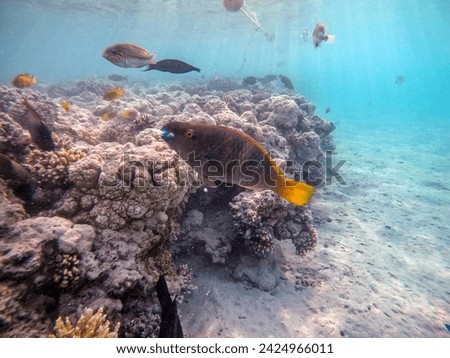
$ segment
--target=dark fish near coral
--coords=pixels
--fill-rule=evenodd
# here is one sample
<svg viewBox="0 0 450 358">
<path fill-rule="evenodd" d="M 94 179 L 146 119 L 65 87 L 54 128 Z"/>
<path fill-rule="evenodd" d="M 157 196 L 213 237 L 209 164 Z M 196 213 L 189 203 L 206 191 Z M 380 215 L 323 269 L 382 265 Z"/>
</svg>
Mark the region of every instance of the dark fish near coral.
<svg viewBox="0 0 450 358">
<path fill-rule="evenodd" d="M 287 178 L 265 149 L 254 139 L 248 135 L 236 129 L 222 126 L 199 124 L 191 122 L 173 122 L 167 123 L 161 130 L 163 138 L 193 169 L 197 171 L 206 183 L 214 183 L 216 179 L 226 183 L 234 184 L 250 189 L 271 190 L 292 203 L 299 205 L 306 205 L 316 189 L 310 185 Z"/>
<path fill-rule="evenodd" d="M 156 70 L 163 72 L 167 72 L 179 74 L 194 71 L 200 72 L 201 70 L 191 65 L 179 60 L 171 59 L 166 59 L 157 62 L 153 64 L 149 64 L 147 69 L 143 71 Z"/>
<path fill-rule="evenodd" d="M 168 288 L 167 283 L 163 275 L 161 275 L 155 287 L 156 288 L 157 296 L 161 306 L 162 311 L 160 327 L 159 338 L 183 338 L 183 332 L 181 324 L 179 319 L 176 301 L 176 298 L 172 300 Z"/>
<path fill-rule="evenodd" d="M 329 107 L 327 108 L 326 109 L 325 113 L 330 113 L 330 108 Z"/>
<path fill-rule="evenodd" d="M 31 201 L 37 185 L 26 168 L 20 164 L 12 160 L 4 154 L 0 154 L 0 177 L 1 177 L 7 180 L 9 185 L 15 194 L 17 196 L 26 201 Z"/>
<path fill-rule="evenodd" d="M 447 330 L 449 334 L 450 332 L 450 325 L 448 324 L 444 324 L 444 325 Z"/>
<path fill-rule="evenodd" d="M 270 74 L 258 80 L 262 83 L 266 84 L 277 79 L 277 76 L 272 74 Z"/>
<path fill-rule="evenodd" d="M 125 93 L 125 90 L 119 87 L 117 87 L 106 91 L 104 94 L 103 99 L 109 101 L 110 101 L 121 98 Z"/>
<path fill-rule="evenodd" d="M 398 75 L 395 80 L 394 83 L 398 85 L 403 85 L 405 82 L 405 77 L 401 75 Z"/>
<path fill-rule="evenodd" d="M 112 74 L 108 76 L 108 80 L 109 78 L 110 80 L 120 82 L 118 81 L 123 81 L 127 80 L 127 77 L 125 76 L 121 76 L 116 74 Z"/>
<path fill-rule="evenodd" d="M 26 88 L 31 86 L 37 83 L 35 76 L 28 74 L 19 74 L 13 79 L 12 83 L 15 87 L 20 88 Z"/>
<path fill-rule="evenodd" d="M 244 86 L 247 85 L 253 85 L 257 83 L 257 78 L 253 76 L 251 76 L 244 78 L 244 79 L 242 83 Z"/>
<path fill-rule="evenodd" d="M 145 66 L 154 63 L 155 54 L 150 53 L 144 48 L 140 46 L 134 44 L 128 43 L 119 43 L 110 46 L 104 50 L 103 57 L 109 61 L 117 66 L 125 68 L 137 68 Z"/>
<path fill-rule="evenodd" d="M 329 43 L 333 43 L 335 39 L 335 35 L 327 35 L 326 32 L 326 26 L 323 22 L 318 22 L 314 30 L 312 37 L 315 48 L 319 47 L 322 41 L 325 41 Z"/>
<path fill-rule="evenodd" d="M 294 90 L 294 86 L 292 82 L 288 77 L 281 75 L 279 75 L 279 77 L 281 81 L 287 89 Z"/>
<path fill-rule="evenodd" d="M 55 150 L 55 145 L 53 141 L 52 134 L 51 132 L 44 123 L 41 118 L 31 105 L 27 100 L 23 99 L 23 102 L 27 109 L 23 117 L 18 121 L 23 127 L 29 131 L 33 140 L 39 148 L 45 151 Z"/>
</svg>

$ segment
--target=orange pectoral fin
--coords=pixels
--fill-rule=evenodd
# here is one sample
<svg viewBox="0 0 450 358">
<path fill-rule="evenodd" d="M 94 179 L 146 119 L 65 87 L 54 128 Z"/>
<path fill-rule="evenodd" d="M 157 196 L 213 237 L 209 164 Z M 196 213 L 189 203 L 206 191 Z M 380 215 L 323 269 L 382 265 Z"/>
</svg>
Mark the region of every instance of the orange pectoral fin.
<svg viewBox="0 0 450 358">
<path fill-rule="evenodd" d="M 285 179 L 283 183 L 277 187 L 274 191 L 279 195 L 289 202 L 294 204 L 300 206 L 306 205 L 309 201 L 314 193 L 315 189 L 314 187 L 305 183 L 297 181 L 290 179 Z"/>
</svg>

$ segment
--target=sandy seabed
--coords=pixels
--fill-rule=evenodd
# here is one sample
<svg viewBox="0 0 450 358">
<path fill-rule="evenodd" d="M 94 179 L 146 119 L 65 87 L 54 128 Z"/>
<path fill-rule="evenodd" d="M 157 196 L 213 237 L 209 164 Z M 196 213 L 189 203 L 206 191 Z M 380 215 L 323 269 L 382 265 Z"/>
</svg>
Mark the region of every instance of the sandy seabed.
<svg viewBox="0 0 450 358">
<path fill-rule="evenodd" d="M 311 204 L 314 215 L 327 218 L 318 228 L 320 240 L 314 252 L 304 257 L 295 256 L 293 245 L 282 241 L 275 254 L 273 270 L 278 272 L 280 279 L 276 288 L 268 293 L 230 279 L 227 270 L 193 258 L 188 261 L 196 273 L 194 280 L 199 288 L 180 306 L 185 333 L 192 337 L 450 337 L 443 324 L 450 322 L 450 224 L 449 150 L 442 132 L 412 128 L 406 132 L 371 129 L 343 130 L 338 129 L 334 139 L 337 149 L 333 161 L 346 160 L 340 171 L 347 185 L 336 183 L 322 188 Z"/>
</svg>

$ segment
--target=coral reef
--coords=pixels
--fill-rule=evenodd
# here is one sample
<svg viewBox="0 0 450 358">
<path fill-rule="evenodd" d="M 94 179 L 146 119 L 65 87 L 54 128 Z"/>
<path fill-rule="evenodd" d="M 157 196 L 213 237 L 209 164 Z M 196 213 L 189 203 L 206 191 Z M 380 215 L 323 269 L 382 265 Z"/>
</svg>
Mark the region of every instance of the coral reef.
<svg viewBox="0 0 450 358">
<path fill-rule="evenodd" d="M 87 307 L 75 325 L 73 325 L 68 317 L 64 321 L 60 316 L 57 320 L 55 326 L 55 334 L 50 335 L 50 338 L 117 338 L 120 325 L 118 322 L 112 330 L 109 320 L 106 320 L 106 314 L 103 313 L 103 308 L 101 307 L 95 312 L 91 309 Z"/>
<path fill-rule="evenodd" d="M 157 85 L 128 81 L 123 98 L 110 102 L 103 101 L 103 92 L 114 84 L 106 79 L 88 79 L 67 84 L 43 85 L 24 91 L 0 86 L 0 151 L 29 169 L 38 186 L 31 206 L 14 196 L 6 181 L 0 179 L 2 204 L 0 211 L 0 336 L 26 336 L 46 337 L 52 332 L 57 317 L 79 317 L 85 307 L 91 307 L 84 320 L 102 307 L 111 321 L 120 322 L 120 328 L 108 332 L 123 337 L 157 337 L 161 310 L 153 289 L 160 275 L 164 273 L 172 294 L 180 299 L 196 287 L 191 282 L 193 274 L 183 261 L 185 255 L 202 254 L 209 256 L 213 262 L 234 265 L 233 278 L 250 282 L 261 289 L 269 291 L 277 284 L 277 266 L 273 260 L 277 247 L 276 240 L 292 240 L 299 255 L 305 255 L 318 241 L 310 209 L 293 206 L 269 191 L 253 192 L 237 187 L 220 187 L 197 190 L 202 185 L 196 173 L 169 148 L 161 138 L 159 129 L 170 120 L 191 121 L 230 126 L 244 131 L 259 141 L 286 172 L 297 178 L 311 173 L 303 168 L 306 161 L 320 163 L 324 151 L 333 147 L 331 133 L 334 126 L 314 114 L 314 107 L 301 96 L 275 93 L 272 84 L 242 87 L 240 81 L 218 78 L 211 81 L 185 84 Z M 29 134 L 16 122 L 23 112 L 22 97 L 27 99 L 46 120 L 53 133 L 57 150 L 43 153 L 31 143 Z M 59 319 L 57 325 L 60 329 L 54 336 L 62 336 L 78 330 L 70 321 Z M 58 106 L 63 98 L 70 102 L 70 110 L 66 112 Z M 323 179 L 324 172 L 318 168 L 314 179 Z M 103 311 L 97 311 L 100 328 Z"/>
</svg>

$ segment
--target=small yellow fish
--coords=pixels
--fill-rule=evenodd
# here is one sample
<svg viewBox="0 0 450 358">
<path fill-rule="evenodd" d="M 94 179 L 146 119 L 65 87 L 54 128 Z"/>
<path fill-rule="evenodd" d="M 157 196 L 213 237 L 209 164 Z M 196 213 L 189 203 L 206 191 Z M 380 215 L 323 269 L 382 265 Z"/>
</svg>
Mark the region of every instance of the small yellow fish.
<svg viewBox="0 0 450 358">
<path fill-rule="evenodd" d="M 106 113 L 102 115 L 101 114 L 101 119 L 104 121 L 108 121 L 116 117 L 117 114 L 113 112 L 108 112 Z"/>
<path fill-rule="evenodd" d="M 70 110 L 70 104 L 67 100 L 63 100 L 61 103 L 61 105 L 62 109 L 63 109 L 67 112 L 71 111 Z"/>
<path fill-rule="evenodd" d="M 20 88 L 26 88 L 31 86 L 37 83 L 35 76 L 28 74 L 19 74 L 13 79 L 12 83 L 15 87 Z"/>
<path fill-rule="evenodd" d="M 125 119 L 136 119 L 138 115 L 138 112 L 134 109 L 126 109 L 120 113 L 120 116 Z"/>
<path fill-rule="evenodd" d="M 110 101 L 121 98 L 125 93 L 125 90 L 119 87 L 116 87 L 105 92 L 104 96 L 103 97 L 104 100 Z"/>
</svg>

